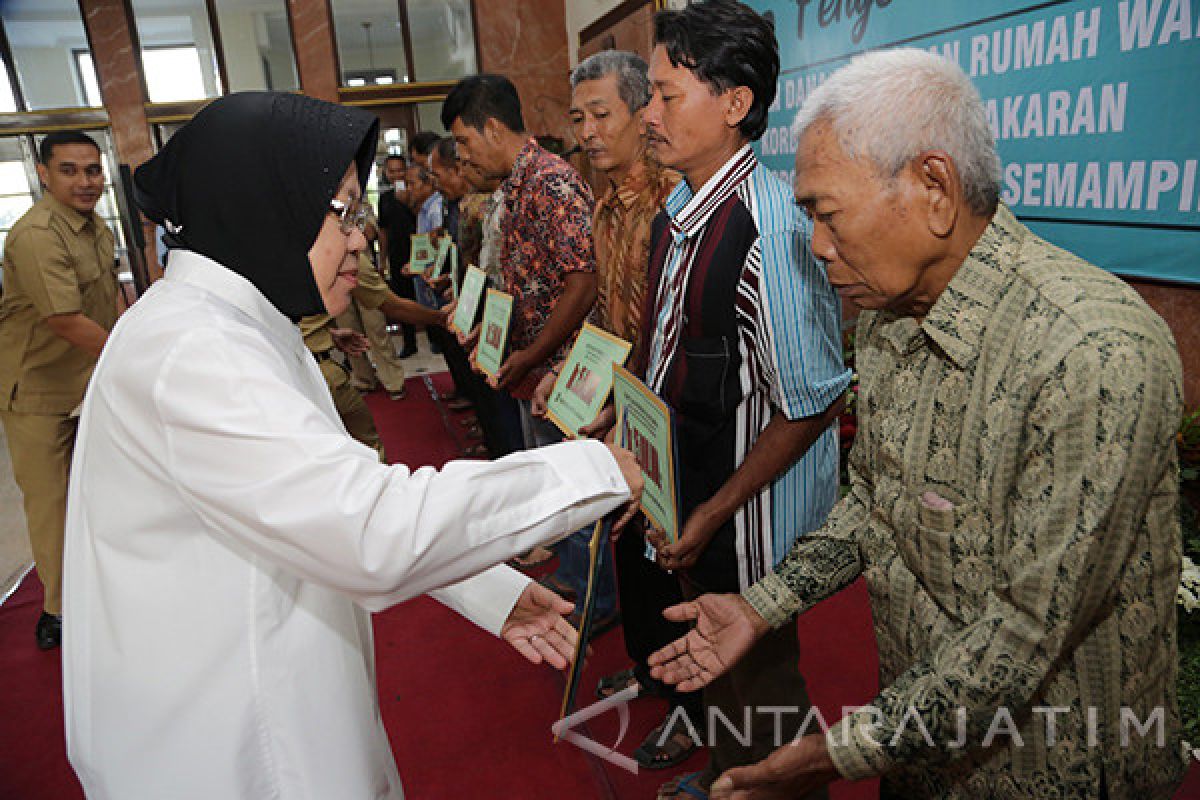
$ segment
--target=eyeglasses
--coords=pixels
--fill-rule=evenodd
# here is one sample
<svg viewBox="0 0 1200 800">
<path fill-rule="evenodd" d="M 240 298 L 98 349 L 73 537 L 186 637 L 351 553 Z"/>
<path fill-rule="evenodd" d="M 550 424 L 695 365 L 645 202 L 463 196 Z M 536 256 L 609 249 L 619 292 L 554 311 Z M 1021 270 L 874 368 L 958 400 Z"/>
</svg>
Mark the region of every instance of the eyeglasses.
<svg viewBox="0 0 1200 800">
<path fill-rule="evenodd" d="M 336 199 L 331 199 L 329 206 L 329 212 L 337 216 L 341 232 L 346 235 L 350 234 L 356 229 L 360 232 L 365 232 L 368 219 L 368 208 L 358 203 L 351 205 Z"/>
</svg>

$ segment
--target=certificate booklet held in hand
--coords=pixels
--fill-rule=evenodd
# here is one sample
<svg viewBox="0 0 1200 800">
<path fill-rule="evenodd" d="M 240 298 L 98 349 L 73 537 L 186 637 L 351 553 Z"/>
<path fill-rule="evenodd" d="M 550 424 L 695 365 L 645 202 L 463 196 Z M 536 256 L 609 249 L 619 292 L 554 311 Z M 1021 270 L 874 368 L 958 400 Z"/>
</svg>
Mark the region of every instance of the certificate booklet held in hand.
<svg viewBox="0 0 1200 800">
<path fill-rule="evenodd" d="M 464 334 L 469 334 L 474 325 L 486 285 L 486 274 L 476 266 L 470 265 L 467 270 L 457 297 L 458 304 L 450 321 L 451 327 L 455 330 Z"/>
<path fill-rule="evenodd" d="M 580 428 L 591 423 L 607 400 L 613 384 L 613 365 L 623 365 L 631 349 L 631 344 L 589 323 L 585 323 L 553 388 L 547 402 L 547 417 L 568 436 L 578 438 Z"/>
<path fill-rule="evenodd" d="M 645 481 L 640 507 L 652 523 L 664 533 L 668 542 L 677 542 L 679 534 L 677 451 L 672 410 L 640 380 L 622 366 L 614 365 L 613 393 L 618 443 L 632 452 L 642 469 Z"/>
<path fill-rule="evenodd" d="M 494 378 L 504 360 L 513 303 L 512 295 L 493 289 L 488 289 L 481 327 L 480 337 L 477 348 L 476 363 L 488 376 Z"/>
<path fill-rule="evenodd" d="M 436 253 L 431 266 L 430 273 L 427 277 L 430 282 L 442 276 L 448 265 L 452 270 L 451 275 L 457 266 L 457 249 L 450 235 L 445 235 L 438 241 Z"/>
<path fill-rule="evenodd" d="M 428 233 L 411 235 L 410 261 L 405 274 L 416 275 L 421 275 L 429 266 L 433 264 L 437 254 L 437 250 L 432 242 Z"/>
</svg>

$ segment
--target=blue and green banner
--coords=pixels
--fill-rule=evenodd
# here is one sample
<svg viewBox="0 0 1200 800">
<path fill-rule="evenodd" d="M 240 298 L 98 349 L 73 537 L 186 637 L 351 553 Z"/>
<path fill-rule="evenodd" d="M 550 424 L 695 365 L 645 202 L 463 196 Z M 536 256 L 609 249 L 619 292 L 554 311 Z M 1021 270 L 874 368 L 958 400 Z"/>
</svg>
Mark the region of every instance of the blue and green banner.
<svg viewBox="0 0 1200 800">
<path fill-rule="evenodd" d="M 867 50 L 903 46 L 929 49 L 957 62 L 976 84 L 983 98 L 1004 165 L 1002 197 L 1026 223 L 1046 239 L 1118 274 L 1200 284 L 1200 0 L 827 0 L 746 0 L 750 6 L 773 15 L 781 48 L 782 70 L 768 130 L 756 147 L 761 160 L 790 182 L 794 169 L 793 118 L 809 92 L 854 55 Z"/>
</svg>

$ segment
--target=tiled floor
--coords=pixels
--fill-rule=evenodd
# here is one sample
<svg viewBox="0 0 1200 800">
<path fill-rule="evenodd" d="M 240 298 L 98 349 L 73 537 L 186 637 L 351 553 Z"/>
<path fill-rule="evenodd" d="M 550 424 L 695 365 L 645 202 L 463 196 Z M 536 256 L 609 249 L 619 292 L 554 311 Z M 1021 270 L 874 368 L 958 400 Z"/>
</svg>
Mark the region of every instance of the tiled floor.
<svg viewBox="0 0 1200 800">
<path fill-rule="evenodd" d="M 24 574 L 32 562 L 27 536 L 20 492 L 14 482 L 9 454 L 2 427 L 0 427 L 0 599 L 6 596 Z M 429 341 L 423 331 L 418 336 L 418 354 L 403 361 L 408 377 L 443 371 L 447 368 L 442 356 L 431 353 Z"/>
</svg>

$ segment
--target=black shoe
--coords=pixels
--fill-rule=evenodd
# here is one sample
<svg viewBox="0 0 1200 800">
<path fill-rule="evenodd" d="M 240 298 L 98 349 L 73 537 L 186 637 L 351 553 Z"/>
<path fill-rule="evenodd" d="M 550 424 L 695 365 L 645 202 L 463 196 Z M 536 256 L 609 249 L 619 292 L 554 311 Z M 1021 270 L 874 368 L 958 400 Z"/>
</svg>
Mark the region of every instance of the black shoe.
<svg viewBox="0 0 1200 800">
<path fill-rule="evenodd" d="M 36 638 L 38 649 L 45 651 L 59 647 L 61 642 L 61 616 L 42 612 L 36 627 Z"/>
</svg>

